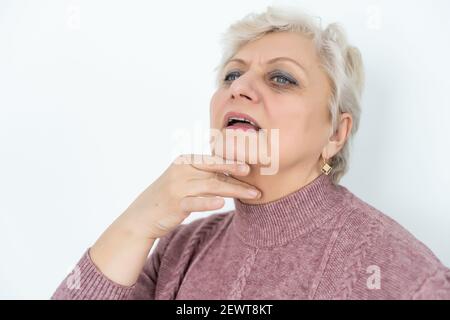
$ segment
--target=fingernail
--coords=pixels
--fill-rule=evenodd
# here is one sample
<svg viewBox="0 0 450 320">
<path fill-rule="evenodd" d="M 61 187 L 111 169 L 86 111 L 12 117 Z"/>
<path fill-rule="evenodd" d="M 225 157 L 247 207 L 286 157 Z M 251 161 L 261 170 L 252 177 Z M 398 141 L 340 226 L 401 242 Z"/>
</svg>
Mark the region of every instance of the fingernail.
<svg viewBox="0 0 450 320">
<path fill-rule="evenodd" d="M 253 197 L 259 197 L 260 193 L 258 190 L 252 189 L 248 189 L 247 191 L 250 196 Z"/>
<path fill-rule="evenodd" d="M 249 166 L 245 164 L 241 164 L 243 165 L 239 165 L 238 168 L 239 171 L 244 173 L 247 172 L 248 172 L 249 168 Z"/>
</svg>

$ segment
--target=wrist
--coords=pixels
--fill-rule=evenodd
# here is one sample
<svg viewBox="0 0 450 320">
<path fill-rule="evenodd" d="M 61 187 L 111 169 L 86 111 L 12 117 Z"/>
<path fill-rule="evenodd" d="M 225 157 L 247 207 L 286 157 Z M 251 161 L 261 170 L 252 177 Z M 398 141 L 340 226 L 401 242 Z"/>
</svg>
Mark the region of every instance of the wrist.
<svg viewBox="0 0 450 320">
<path fill-rule="evenodd" d="M 134 211 L 127 210 L 113 223 L 114 227 L 125 236 L 131 239 L 134 239 L 138 241 L 154 241 L 159 237 L 156 232 L 152 232 L 148 226 L 148 222 L 144 222 L 142 218 L 142 214 Z"/>
</svg>

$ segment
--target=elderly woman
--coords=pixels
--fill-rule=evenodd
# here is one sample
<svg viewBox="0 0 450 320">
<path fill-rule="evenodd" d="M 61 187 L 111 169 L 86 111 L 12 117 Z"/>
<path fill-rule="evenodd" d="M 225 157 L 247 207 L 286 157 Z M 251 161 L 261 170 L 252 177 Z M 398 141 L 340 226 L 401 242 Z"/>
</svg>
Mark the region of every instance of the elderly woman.
<svg viewBox="0 0 450 320">
<path fill-rule="evenodd" d="M 53 295 L 52 299 L 419 299 L 450 298 L 450 272 L 428 248 L 392 219 L 357 197 L 338 182 L 348 169 L 350 139 L 357 131 L 360 115 L 360 100 L 364 79 L 360 50 L 348 44 L 343 30 L 335 23 L 323 29 L 317 21 L 303 13 L 269 7 L 265 13 L 249 15 L 232 25 L 225 35 L 225 50 L 218 71 L 217 89 L 211 101 L 212 154 L 199 157 L 181 156 L 122 213 L 84 254 L 74 270 L 61 284 Z M 224 204 L 224 197 L 233 197 L 236 210 L 210 215 L 187 224 L 181 224 L 190 213 L 220 209 Z M 272 170 L 263 171 L 262 150 L 269 150 Z M 228 132 L 247 139 L 240 147 L 229 143 Z M 250 139 L 257 139 L 257 147 L 250 145 Z"/>
</svg>

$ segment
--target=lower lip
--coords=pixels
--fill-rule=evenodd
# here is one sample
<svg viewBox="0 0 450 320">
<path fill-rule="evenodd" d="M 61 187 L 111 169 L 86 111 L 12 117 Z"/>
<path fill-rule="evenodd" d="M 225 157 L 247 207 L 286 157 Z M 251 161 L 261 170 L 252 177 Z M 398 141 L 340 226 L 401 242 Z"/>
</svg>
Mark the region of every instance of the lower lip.
<svg viewBox="0 0 450 320">
<path fill-rule="evenodd" d="M 236 130 L 251 131 L 258 131 L 255 127 L 249 124 L 243 123 L 237 123 L 230 126 L 227 126 L 226 129 Z"/>
</svg>

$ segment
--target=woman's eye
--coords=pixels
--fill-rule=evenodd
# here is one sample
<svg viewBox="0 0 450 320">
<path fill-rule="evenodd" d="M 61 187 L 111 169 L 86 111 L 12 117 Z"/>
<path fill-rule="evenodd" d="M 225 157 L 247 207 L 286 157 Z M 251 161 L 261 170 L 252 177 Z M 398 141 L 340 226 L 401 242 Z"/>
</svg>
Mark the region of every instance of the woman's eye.
<svg viewBox="0 0 450 320">
<path fill-rule="evenodd" d="M 276 75 L 271 78 L 271 79 L 275 81 L 278 84 L 284 85 L 288 84 L 295 85 L 298 83 L 296 81 L 289 78 L 285 76 L 281 75 Z"/>
<path fill-rule="evenodd" d="M 231 72 L 226 75 L 224 79 L 225 82 L 228 82 L 236 80 L 240 75 L 240 73 L 236 71 L 235 72 Z"/>
<path fill-rule="evenodd" d="M 279 86 L 298 85 L 298 82 L 294 79 L 290 77 L 283 74 L 273 74 L 270 78 L 271 81 L 274 81 L 277 86 Z M 225 76 L 223 81 L 226 83 L 231 82 L 235 80 L 241 76 L 241 72 L 239 71 L 234 71 L 229 73 Z"/>
</svg>

